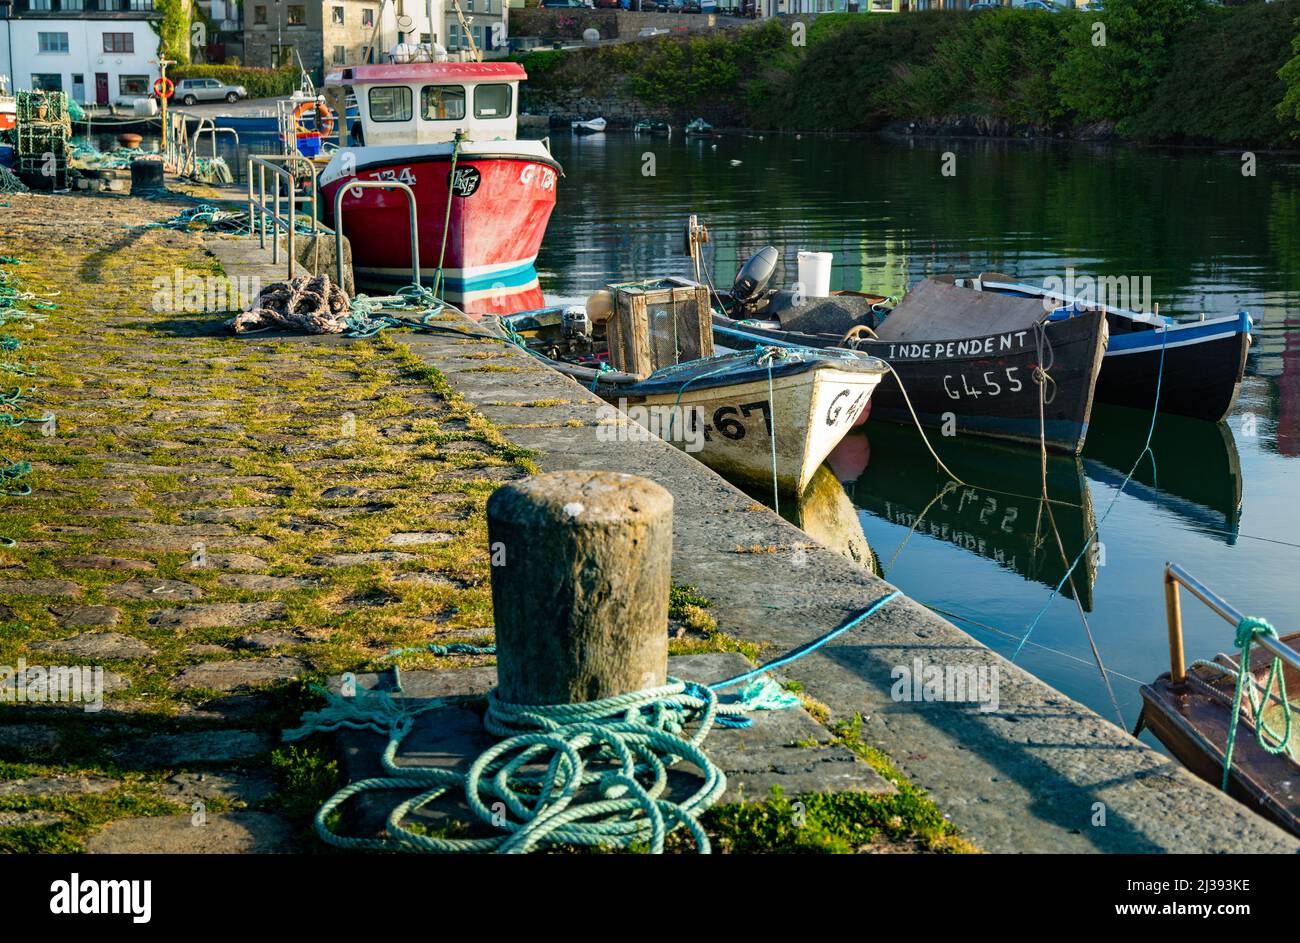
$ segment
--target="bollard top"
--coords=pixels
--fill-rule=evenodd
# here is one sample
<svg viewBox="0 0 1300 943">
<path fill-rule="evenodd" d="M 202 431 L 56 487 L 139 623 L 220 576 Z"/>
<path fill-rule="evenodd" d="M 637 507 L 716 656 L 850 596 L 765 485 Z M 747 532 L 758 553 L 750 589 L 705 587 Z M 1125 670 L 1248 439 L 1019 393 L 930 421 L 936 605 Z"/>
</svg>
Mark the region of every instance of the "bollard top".
<svg viewBox="0 0 1300 943">
<path fill-rule="evenodd" d="M 543 474 L 505 485 L 492 494 L 487 505 L 488 517 L 523 524 L 529 523 L 576 526 L 603 526 L 658 518 L 672 513 L 673 499 L 671 493 L 654 481 L 635 475 L 603 471 L 557 471 Z"/>
</svg>

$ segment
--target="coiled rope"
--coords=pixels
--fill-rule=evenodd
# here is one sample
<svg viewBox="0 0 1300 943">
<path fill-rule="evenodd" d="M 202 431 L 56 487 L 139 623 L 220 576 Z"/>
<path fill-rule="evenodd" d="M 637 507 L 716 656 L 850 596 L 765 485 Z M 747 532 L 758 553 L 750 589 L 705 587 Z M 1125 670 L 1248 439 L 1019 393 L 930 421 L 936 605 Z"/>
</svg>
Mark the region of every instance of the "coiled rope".
<svg viewBox="0 0 1300 943">
<path fill-rule="evenodd" d="M 389 737 L 380 761 L 386 775 L 346 785 L 324 803 L 313 820 L 318 836 L 328 844 L 345 849 L 437 853 L 523 853 L 555 845 L 629 849 L 645 847 L 652 853 L 662 853 L 667 833 L 684 827 L 700 853 L 710 853 L 710 842 L 698 819 L 726 790 L 726 776 L 702 749 L 712 726 L 747 726 L 749 710 L 790 708 L 799 702 L 764 674 L 805 656 L 868 619 L 899 594 L 893 590 L 832 631 L 760 667 L 709 686 L 670 677 L 665 685 L 579 704 L 521 705 L 504 702 L 495 689 L 488 693 L 484 728 L 502 740 L 475 758 L 466 772 L 428 766 L 398 766 L 396 753 L 421 714 L 454 702 L 442 697 L 412 708 L 402 700 L 401 675 L 395 668 L 396 692 L 360 689 L 351 697 L 323 692 L 327 706 L 304 716 L 302 727 L 283 733 L 285 741 L 342 729 L 369 730 Z M 391 807 L 382 838 L 349 837 L 333 831 L 328 820 L 347 800 L 364 792 L 416 790 L 418 794 Z M 404 818 L 454 791 L 462 793 L 475 820 L 497 832 L 483 839 L 434 836 L 402 825 Z M 690 795 L 677 801 L 665 798 L 669 769 L 684 759 L 699 770 L 700 781 Z M 743 684 L 740 703 L 720 704 L 717 692 Z"/>
</svg>

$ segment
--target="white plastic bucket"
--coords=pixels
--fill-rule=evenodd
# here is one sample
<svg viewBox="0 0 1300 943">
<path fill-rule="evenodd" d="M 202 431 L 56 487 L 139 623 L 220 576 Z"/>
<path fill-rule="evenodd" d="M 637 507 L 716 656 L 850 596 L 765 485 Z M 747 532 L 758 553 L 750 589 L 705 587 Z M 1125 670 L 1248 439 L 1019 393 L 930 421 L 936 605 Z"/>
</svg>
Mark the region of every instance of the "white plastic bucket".
<svg viewBox="0 0 1300 943">
<path fill-rule="evenodd" d="M 833 257 L 833 253 L 827 252 L 801 251 L 798 254 L 798 279 L 802 286 L 805 297 L 814 298 L 829 297 Z"/>
</svg>

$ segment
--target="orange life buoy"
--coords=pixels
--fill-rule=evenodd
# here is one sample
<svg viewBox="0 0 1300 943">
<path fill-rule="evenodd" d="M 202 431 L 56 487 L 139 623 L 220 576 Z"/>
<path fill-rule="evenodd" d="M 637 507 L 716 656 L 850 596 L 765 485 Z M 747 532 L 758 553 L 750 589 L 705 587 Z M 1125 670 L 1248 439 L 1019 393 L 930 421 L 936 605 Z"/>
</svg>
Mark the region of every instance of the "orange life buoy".
<svg viewBox="0 0 1300 943">
<path fill-rule="evenodd" d="M 294 111 L 293 115 L 297 132 L 301 134 L 314 133 L 303 124 L 302 119 L 305 114 L 315 112 L 318 119 L 318 127 L 314 130 L 323 137 L 329 136 L 334 131 L 335 123 L 333 115 L 322 103 L 315 101 L 307 101 L 299 105 Z"/>
<path fill-rule="evenodd" d="M 169 78 L 161 77 L 153 83 L 153 90 L 156 95 L 161 98 L 171 98 L 175 90 L 175 83 Z"/>
</svg>

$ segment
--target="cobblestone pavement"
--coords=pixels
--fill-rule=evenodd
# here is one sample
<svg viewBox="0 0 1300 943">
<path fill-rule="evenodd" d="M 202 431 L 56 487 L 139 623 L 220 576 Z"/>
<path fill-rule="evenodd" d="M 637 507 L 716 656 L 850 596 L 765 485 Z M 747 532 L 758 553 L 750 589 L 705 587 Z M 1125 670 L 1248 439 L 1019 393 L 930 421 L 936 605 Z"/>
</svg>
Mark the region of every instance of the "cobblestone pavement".
<svg viewBox="0 0 1300 943">
<path fill-rule="evenodd" d="M 307 684 L 330 673 L 379 665 L 391 649 L 431 641 L 483 641 L 491 622 L 483 506 L 493 487 L 529 471 L 530 461 L 398 344 L 380 339 L 232 337 L 202 300 L 224 277 L 194 234 L 140 226 L 173 216 L 182 206 L 134 199 L 31 195 L 10 197 L 0 213 L 0 254 L 24 260 L 3 269 L 59 305 L 43 323 L 8 326 L 24 346 L 3 358 L 39 368 L 32 378 L 0 373 L 0 387 L 32 386 L 25 412 L 56 417 L 53 429 L 32 424 L 0 429 L 0 454 L 32 463 L 31 496 L 0 498 L 0 531 L 17 541 L 0 556 L 0 686 L 11 695 L 0 706 L 0 850 L 276 850 L 304 846 L 306 817 L 335 772 L 326 750 L 281 747 L 278 730 L 297 719 Z M 99 712 L 72 704 L 16 703 L 20 682 L 34 682 L 33 666 L 101 666 L 106 695 Z"/>
</svg>

